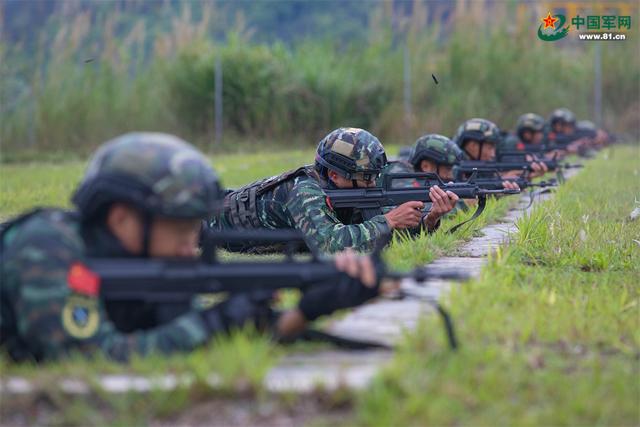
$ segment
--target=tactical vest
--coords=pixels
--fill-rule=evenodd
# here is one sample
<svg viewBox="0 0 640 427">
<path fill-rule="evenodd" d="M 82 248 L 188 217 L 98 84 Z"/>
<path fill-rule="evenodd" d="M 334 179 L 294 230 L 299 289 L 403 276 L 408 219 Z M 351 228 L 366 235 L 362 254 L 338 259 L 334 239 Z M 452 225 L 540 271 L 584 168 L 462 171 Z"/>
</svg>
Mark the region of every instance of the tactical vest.
<svg viewBox="0 0 640 427">
<path fill-rule="evenodd" d="M 320 177 L 312 166 L 308 165 L 254 182 L 231 192 L 225 196 L 224 203 L 224 212 L 227 217 L 235 227 L 250 229 L 263 227 L 258 214 L 257 205 L 257 199 L 266 193 L 274 189 L 285 182 L 300 176 L 305 175 L 320 181 Z"/>
</svg>

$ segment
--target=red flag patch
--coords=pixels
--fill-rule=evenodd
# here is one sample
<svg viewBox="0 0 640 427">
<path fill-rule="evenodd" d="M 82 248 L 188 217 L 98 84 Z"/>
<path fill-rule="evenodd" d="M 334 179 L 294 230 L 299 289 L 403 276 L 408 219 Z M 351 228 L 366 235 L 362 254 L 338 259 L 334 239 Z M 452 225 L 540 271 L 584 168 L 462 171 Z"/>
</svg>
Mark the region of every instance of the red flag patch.
<svg viewBox="0 0 640 427">
<path fill-rule="evenodd" d="M 78 293 L 93 297 L 98 296 L 100 287 L 100 278 L 93 272 L 81 263 L 78 262 L 73 264 L 69 270 L 67 279 L 70 289 Z"/>
</svg>

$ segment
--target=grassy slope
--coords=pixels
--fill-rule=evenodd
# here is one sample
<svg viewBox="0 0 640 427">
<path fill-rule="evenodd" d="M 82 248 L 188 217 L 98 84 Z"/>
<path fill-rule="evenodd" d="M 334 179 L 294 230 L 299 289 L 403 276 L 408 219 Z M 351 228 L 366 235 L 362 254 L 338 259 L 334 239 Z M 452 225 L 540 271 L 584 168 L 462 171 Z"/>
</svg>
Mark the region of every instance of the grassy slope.
<svg viewBox="0 0 640 427">
<path fill-rule="evenodd" d="M 452 293 L 449 305 L 456 320 L 462 344 L 461 351 L 452 355 L 440 341 L 441 334 L 430 334 L 438 326 L 428 324 L 409 336 L 390 367 L 357 402 L 357 422 L 373 425 L 635 425 L 639 422 L 640 376 L 640 221 L 630 222 L 626 219 L 635 206 L 640 190 L 640 156 L 637 148 L 618 148 L 589 164 L 580 176 L 564 185 L 555 197 L 518 222 L 519 232 L 512 246 L 497 255 L 483 272 L 481 279 L 459 288 Z"/>
</svg>

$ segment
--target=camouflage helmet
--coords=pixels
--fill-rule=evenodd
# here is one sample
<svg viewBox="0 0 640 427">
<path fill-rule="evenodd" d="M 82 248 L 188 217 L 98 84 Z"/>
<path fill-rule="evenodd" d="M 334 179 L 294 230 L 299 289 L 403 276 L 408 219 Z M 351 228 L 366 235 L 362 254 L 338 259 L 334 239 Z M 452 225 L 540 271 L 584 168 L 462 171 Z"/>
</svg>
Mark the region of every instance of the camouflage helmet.
<svg viewBox="0 0 640 427">
<path fill-rule="evenodd" d="M 409 161 L 417 171 L 420 166 L 421 161 L 425 159 L 431 160 L 438 164 L 450 166 L 456 164 L 462 160 L 464 156 L 460 148 L 445 136 L 437 134 L 428 134 L 419 138 L 414 145 L 410 154 Z"/>
<path fill-rule="evenodd" d="M 556 123 L 560 122 L 562 123 L 574 125 L 576 121 L 576 118 L 573 112 L 572 112 L 566 108 L 560 108 L 553 111 L 549 119 L 550 126 L 553 127 Z"/>
<path fill-rule="evenodd" d="M 464 145 L 467 140 L 475 140 L 482 143 L 487 142 L 498 145 L 501 141 L 500 129 L 492 122 L 488 120 L 479 118 L 474 118 L 464 122 L 458 129 L 453 139 L 457 146 L 464 149 Z"/>
<path fill-rule="evenodd" d="M 323 138 L 318 145 L 315 160 L 315 169 L 325 177 L 328 170 L 333 170 L 346 179 L 371 181 L 376 178 L 387 164 L 387 160 L 384 148 L 378 139 L 370 133 L 360 128 L 340 128 L 333 131 Z"/>
<path fill-rule="evenodd" d="M 207 218 L 217 206 L 223 195 L 218 178 L 203 155 L 191 145 L 174 136 L 161 133 L 128 133 L 105 143 L 94 155 L 80 184 L 72 200 L 85 220 L 91 218 L 112 202 L 119 201 L 132 204 L 146 214 L 177 218 Z"/>
<path fill-rule="evenodd" d="M 527 113 L 519 117 L 517 123 L 516 130 L 518 137 L 522 139 L 523 135 L 525 131 L 540 132 L 544 130 L 545 122 L 544 118 L 538 114 L 532 113 Z"/>
<path fill-rule="evenodd" d="M 597 131 L 598 129 L 594 122 L 587 120 L 581 120 L 576 123 L 576 128 L 580 130 L 582 130 Z"/>
</svg>

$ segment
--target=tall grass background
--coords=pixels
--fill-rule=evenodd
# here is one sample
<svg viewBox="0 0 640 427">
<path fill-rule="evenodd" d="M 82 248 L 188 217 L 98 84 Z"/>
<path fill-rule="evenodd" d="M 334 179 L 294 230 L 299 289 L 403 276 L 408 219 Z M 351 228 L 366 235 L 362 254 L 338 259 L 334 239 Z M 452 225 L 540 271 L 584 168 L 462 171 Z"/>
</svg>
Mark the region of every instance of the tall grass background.
<svg viewBox="0 0 640 427">
<path fill-rule="evenodd" d="M 151 130 L 175 133 L 203 147 L 224 150 L 238 141 L 248 140 L 287 144 L 294 140 L 312 145 L 338 125 L 368 128 L 384 142 L 410 144 L 423 133 L 436 132 L 451 136 L 461 122 L 471 117 L 485 117 L 511 129 L 520 114 L 533 111 L 545 115 L 561 105 L 573 109 L 580 118 L 592 118 L 595 43 L 570 40 L 551 44 L 536 39 L 537 19 L 526 25 L 514 25 L 515 9 L 512 2 L 494 3 L 491 10 L 485 2 L 458 2 L 453 25 L 426 24 L 426 11 L 416 0 L 412 15 L 399 23 L 389 14 L 389 2 L 373 3 L 366 38 L 353 41 L 327 37 L 321 39 L 307 38 L 296 43 L 262 43 L 253 36 L 250 25 L 239 15 L 232 30 L 214 39 L 216 3 L 182 4 L 182 12 L 172 17 L 170 30 L 149 30 L 143 20 L 134 20 L 121 11 L 95 13 L 82 9 L 42 31 L 36 52 L 0 41 L 0 150 L 4 161 L 35 153 L 88 153 L 104 140 L 130 130 Z M 635 31 L 630 31 L 626 42 L 602 42 L 603 125 L 615 131 L 638 133 L 637 118 L 640 113 L 640 59 Z M 222 143 L 212 148 L 214 115 L 215 59 L 220 58 L 223 71 L 224 136 Z M 403 45 L 407 44 L 411 73 L 411 114 L 407 114 L 403 101 Z"/>
</svg>

